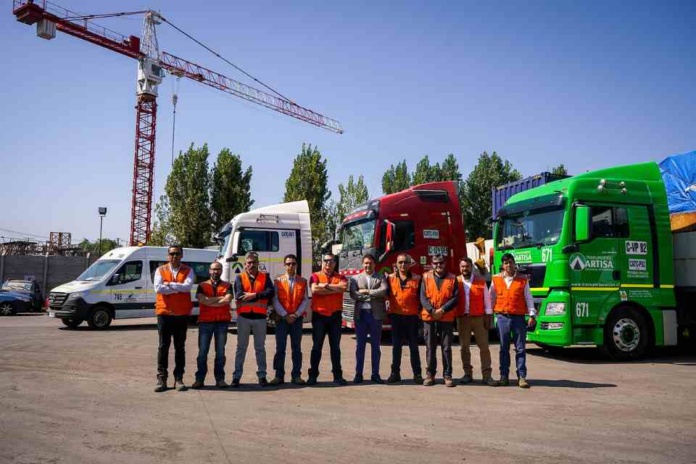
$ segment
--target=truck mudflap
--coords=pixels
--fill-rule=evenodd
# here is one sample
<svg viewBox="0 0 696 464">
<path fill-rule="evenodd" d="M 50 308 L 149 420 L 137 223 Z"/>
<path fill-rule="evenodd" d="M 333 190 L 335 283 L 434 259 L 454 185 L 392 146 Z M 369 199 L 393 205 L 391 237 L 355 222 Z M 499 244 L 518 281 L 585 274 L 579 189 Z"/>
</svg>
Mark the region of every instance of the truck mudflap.
<svg viewBox="0 0 696 464">
<path fill-rule="evenodd" d="M 676 309 L 672 309 L 668 310 L 663 310 L 662 313 L 663 333 L 665 346 L 676 346 L 678 343 L 678 332 L 677 313 Z"/>
</svg>

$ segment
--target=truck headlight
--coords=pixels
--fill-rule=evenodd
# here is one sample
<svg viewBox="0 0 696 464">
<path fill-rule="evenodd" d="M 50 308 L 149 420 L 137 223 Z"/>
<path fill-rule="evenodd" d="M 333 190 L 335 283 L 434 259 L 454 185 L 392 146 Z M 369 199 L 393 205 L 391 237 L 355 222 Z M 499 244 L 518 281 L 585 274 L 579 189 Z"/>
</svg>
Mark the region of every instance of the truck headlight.
<svg viewBox="0 0 696 464">
<path fill-rule="evenodd" d="M 559 316 L 565 314 L 565 303 L 561 302 L 551 302 L 546 305 L 545 315 L 550 316 Z"/>
</svg>

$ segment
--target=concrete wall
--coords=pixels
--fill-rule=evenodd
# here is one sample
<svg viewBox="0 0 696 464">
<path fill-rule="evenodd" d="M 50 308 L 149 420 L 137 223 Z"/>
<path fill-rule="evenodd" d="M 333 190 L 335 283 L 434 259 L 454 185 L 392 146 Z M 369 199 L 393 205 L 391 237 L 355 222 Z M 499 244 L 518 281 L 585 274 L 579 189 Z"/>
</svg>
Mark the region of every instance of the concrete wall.
<svg viewBox="0 0 696 464">
<path fill-rule="evenodd" d="M 82 256 L 84 257 L 53 256 L 0 255 L 0 282 L 10 279 L 33 279 L 38 282 L 45 298 L 50 290 L 59 285 L 73 280 L 93 262 L 96 257 Z"/>
</svg>

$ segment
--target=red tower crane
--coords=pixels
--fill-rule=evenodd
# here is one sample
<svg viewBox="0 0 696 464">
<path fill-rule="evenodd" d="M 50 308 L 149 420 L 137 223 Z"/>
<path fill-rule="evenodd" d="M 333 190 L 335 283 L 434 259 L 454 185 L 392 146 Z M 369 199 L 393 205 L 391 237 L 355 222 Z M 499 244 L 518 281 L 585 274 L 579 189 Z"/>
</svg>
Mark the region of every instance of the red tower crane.
<svg viewBox="0 0 696 464">
<path fill-rule="evenodd" d="M 138 60 L 136 122 L 136 127 L 130 237 L 130 246 L 144 245 L 149 241 L 152 206 L 157 105 L 157 89 L 165 74 L 164 69 L 175 76 L 184 76 L 201 83 L 319 127 L 340 134 L 343 130 L 339 122 L 303 107 L 281 96 L 272 95 L 168 53 L 159 51 L 155 26 L 165 20 L 160 14 L 151 10 L 136 12 L 86 16 L 72 12 L 45 0 L 13 0 L 13 12 L 17 20 L 28 25 L 36 24 L 37 36 L 49 40 L 55 37 L 57 30 Z M 91 19 L 118 16 L 135 13 L 145 14 L 142 39 L 132 35 L 127 37 L 93 23 Z"/>
</svg>

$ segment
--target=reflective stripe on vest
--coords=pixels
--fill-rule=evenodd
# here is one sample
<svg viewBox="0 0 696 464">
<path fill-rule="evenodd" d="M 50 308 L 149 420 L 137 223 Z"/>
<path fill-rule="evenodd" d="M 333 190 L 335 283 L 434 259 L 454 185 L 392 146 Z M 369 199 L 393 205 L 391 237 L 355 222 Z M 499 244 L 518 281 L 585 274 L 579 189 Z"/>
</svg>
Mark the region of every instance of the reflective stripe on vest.
<svg viewBox="0 0 696 464">
<path fill-rule="evenodd" d="M 243 272 L 241 275 L 241 279 L 244 292 L 249 293 L 254 293 L 258 294 L 265 290 L 267 275 L 265 272 L 258 272 L 253 284 L 253 286 L 247 272 Z M 238 314 L 254 313 L 256 314 L 267 315 L 268 307 L 268 299 L 259 299 L 253 302 L 247 302 L 240 300 L 237 301 L 237 310 Z"/>
<path fill-rule="evenodd" d="M 293 314 L 296 312 L 306 295 L 307 283 L 306 279 L 300 276 L 296 276 L 295 275 L 293 289 L 290 293 L 290 281 L 287 275 L 277 277 L 275 281 L 277 292 L 276 294 L 279 301 L 288 314 Z"/>
<path fill-rule="evenodd" d="M 193 306 L 190 292 L 176 292 L 178 293 L 166 294 L 156 293 L 155 315 L 166 315 L 187 316 L 191 313 Z M 185 265 L 180 265 L 176 278 L 173 275 L 169 264 L 158 267 L 163 283 L 173 282 L 180 283 L 184 283 L 192 269 Z"/>
<path fill-rule="evenodd" d="M 456 277 L 449 272 L 443 279 L 439 290 L 433 275 L 433 271 L 429 271 L 423 275 L 423 284 L 425 288 L 425 294 L 432 306 L 436 309 L 442 307 L 447 301 L 451 299 L 454 293 L 455 285 L 457 285 Z M 445 313 L 439 321 L 446 322 L 450 322 L 454 320 L 455 316 L 455 309 Z M 423 308 L 421 311 L 421 318 L 425 321 L 434 321 L 435 319 Z"/>
<path fill-rule="evenodd" d="M 329 316 L 335 312 L 342 311 L 343 305 L 343 293 L 341 292 L 322 295 L 313 293 L 311 306 L 313 311 L 325 316 Z M 342 279 L 339 274 L 335 273 L 328 277 L 325 272 L 321 271 L 313 274 L 315 280 L 319 283 L 328 283 L 332 285 L 336 285 L 341 283 Z"/>
<path fill-rule="evenodd" d="M 389 312 L 393 314 L 402 315 L 417 315 L 420 308 L 420 302 L 419 289 L 422 276 L 413 274 L 407 281 L 404 288 L 401 287 L 401 281 L 397 273 L 390 276 L 388 281 L 390 288 L 389 303 Z"/>
<path fill-rule="evenodd" d="M 210 306 L 200 303 L 199 322 L 227 322 L 231 321 L 231 314 L 229 304 L 224 306 Z M 204 295 L 208 297 L 223 297 L 227 294 L 230 287 L 229 283 L 221 281 L 218 284 L 215 291 L 211 280 L 199 284 L 199 287 Z"/>
<path fill-rule="evenodd" d="M 527 312 L 527 306 L 524 293 L 527 282 L 527 278 L 518 277 L 514 277 L 509 289 L 504 279 L 500 274 L 493 277 L 493 283 L 496 295 L 496 301 L 494 311 L 498 313 L 516 315 L 525 315 Z"/>
</svg>

